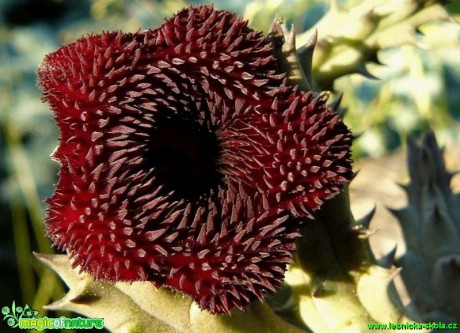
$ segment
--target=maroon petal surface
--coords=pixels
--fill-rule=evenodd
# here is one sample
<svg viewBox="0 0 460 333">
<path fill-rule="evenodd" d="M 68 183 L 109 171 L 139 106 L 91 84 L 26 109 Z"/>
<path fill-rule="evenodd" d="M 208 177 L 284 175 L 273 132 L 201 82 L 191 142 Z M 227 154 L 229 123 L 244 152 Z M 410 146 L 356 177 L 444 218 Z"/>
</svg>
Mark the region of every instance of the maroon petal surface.
<svg viewBox="0 0 460 333">
<path fill-rule="evenodd" d="M 215 10 L 211 5 L 182 10 L 158 29 L 129 34 L 114 32 L 83 37 L 47 56 L 39 70 L 39 85 L 47 102 L 51 105 L 61 133 L 59 145 L 53 156 L 61 165 L 60 178 L 53 196 L 48 199 L 47 230 L 55 245 L 68 251 L 75 265 L 99 279 L 114 281 L 150 280 L 158 286 L 166 285 L 191 295 L 202 308 L 214 313 L 227 313 L 234 307 L 242 308 L 254 299 L 263 299 L 265 292 L 274 290 L 282 281 L 286 267 L 291 262 L 301 218 L 311 218 L 323 201 L 336 195 L 351 176 L 350 132 L 323 98 L 287 85 L 284 73 L 280 71 L 269 39 L 247 27 L 247 22 L 228 12 Z"/>
</svg>

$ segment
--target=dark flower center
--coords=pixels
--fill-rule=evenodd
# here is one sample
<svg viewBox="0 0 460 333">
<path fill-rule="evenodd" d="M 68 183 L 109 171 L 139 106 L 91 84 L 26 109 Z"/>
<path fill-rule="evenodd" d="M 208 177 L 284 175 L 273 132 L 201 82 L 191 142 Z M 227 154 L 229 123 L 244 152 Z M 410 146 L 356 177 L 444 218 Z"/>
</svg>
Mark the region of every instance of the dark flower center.
<svg viewBox="0 0 460 333">
<path fill-rule="evenodd" d="M 206 126 L 198 124 L 195 120 L 175 117 L 158 120 L 156 128 L 152 134 L 145 159 L 149 167 L 155 167 L 155 176 L 158 183 L 164 185 L 167 192 L 175 190 L 175 196 L 179 199 L 195 200 L 212 189 L 217 187 L 221 181 L 222 175 L 218 169 L 218 162 L 220 154 L 220 148 L 216 136 Z"/>
</svg>

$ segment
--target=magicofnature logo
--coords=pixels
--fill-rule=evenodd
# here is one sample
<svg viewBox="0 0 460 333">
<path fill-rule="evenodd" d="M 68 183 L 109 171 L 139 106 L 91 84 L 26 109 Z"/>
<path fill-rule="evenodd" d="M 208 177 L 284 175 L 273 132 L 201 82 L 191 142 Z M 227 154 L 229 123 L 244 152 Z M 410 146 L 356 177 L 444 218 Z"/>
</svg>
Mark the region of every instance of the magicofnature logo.
<svg viewBox="0 0 460 333">
<path fill-rule="evenodd" d="M 50 318 L 46 316 L 39 318 L 37 318 L 39 311 L 32 309 L 29 305 L 21 306 L 17 306 L 13 300 L 11 307 L 5 306 L 2 308 L 3 320 L 12 328 L 27 329 L 29 330 L 34 329 L 40 331 L 47 329 L 100 329 L 104 328 L 104 318 L 84 318 L 80 317 L 74 318 L 69 318 L 62 316 L 58 318 Z"/>
</svg>

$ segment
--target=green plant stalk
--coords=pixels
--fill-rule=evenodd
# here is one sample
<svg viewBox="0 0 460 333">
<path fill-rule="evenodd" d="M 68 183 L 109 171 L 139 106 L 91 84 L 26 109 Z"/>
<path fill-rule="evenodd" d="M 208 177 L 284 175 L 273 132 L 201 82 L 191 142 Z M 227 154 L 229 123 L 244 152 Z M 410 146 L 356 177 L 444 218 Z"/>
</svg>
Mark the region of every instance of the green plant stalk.
<svg viewBox="0 0 460 333">
<path fill-rule="evenodd" d="M 43 212 L 40 202 L 40 198 L 37 191 L 35 182 L 30 167 L 30 163 L 27 157 L 23 146 L 20 139 L 20 130 L 12 121 L 7 121 L 5 125 L 5 133 L 6 141 L 13 162 L 14 174 L 19 183 L 26 205 L 31 220 L 35 238 L 39 252 L 50 253 L 52 252 L 50 240 L 44 236 L 44 228 L 42 220 Z"/>
<path fill-rule="evenodd" d="M 12 218 L 14 222 L 12 226 L 13 230 L 15 248 L 16 258 L 19 276 L 19 281 L 22 295 L 22 299 L 25 304 L 32 304 L 34 293 L 35 295 L 36 287 L 34 277 L 34 270 L 30 264 L 32 258 L 31 254 L 30 239 L 27 226 L 26 212 L 20 204 L 16 201 L 11 201 Z"/>
</svg>

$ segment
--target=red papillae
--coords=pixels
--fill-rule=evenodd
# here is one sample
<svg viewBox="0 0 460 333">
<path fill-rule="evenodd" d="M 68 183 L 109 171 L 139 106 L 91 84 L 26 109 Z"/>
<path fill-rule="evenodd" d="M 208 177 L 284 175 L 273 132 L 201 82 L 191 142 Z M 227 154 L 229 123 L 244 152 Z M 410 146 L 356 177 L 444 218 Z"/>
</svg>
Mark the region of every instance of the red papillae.
<svg viewBox="0 0 460 333">
<path fill-rule="evenodd" d="M 96 278 L 114 281 L 150 280 L 158 286 L 166 285 L 191 295 L 201 307 L 213 313 L 227 313 L 234 307 L 242 308 L 255 298 L 263 299 L 265 291 L 273 291 L 281 282 L 287 265 L 291 260 L 301 218 L 308 217 L 327 199 L 337 194 L 342 186 L 351 176 L 350 144 L 352 135 L 323 98 L 302 92 L 286 84 L 285 75 L 279 71 L 270 40 L 247 27 L 245 22 L 231 13 L 216 10 L 209 5 L 181 11 L 159 29 L 129 34 L 113 32 L 84 37 L 48 55 L 39 70 L 39 84 L 52 108 L 61 133 L 60 144 L 53 157 L 61 163 L 60 178 L 54 195 L 48 201 L 47 230 L 56 245 L 68 251 L 75 266 L 79 265 Z M 160 179 L 161 168 L 149 162 L 158 146 L 195 153 L 208 139 L 207 134 L 215 138 L 219 152 L 215 166 L 220 178 L 193 198 L 184 196 Z M 207 133 L 198 141 L 192 140 L 175 127 L 175 122 L 188 123 Z M 170 137 L 156 138 L 166 120 L 172 128 Z"/>
</svg>

